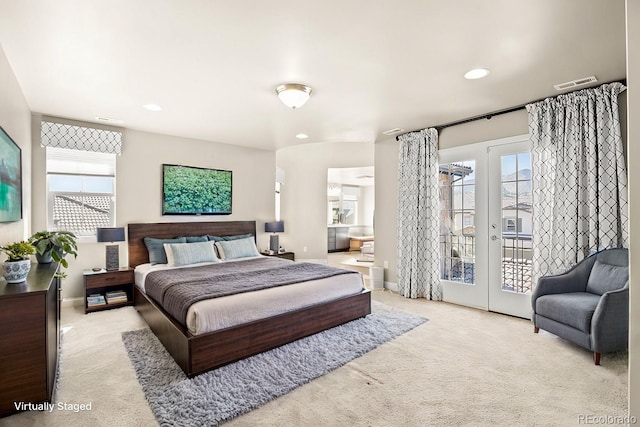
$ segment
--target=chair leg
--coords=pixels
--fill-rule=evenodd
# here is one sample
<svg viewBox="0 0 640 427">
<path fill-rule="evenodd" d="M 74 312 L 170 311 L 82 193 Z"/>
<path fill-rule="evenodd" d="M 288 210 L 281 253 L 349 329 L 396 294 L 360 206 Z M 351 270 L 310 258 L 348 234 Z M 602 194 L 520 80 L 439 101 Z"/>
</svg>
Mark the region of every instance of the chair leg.
<svg viewBox="0 0 640 427">
<path fill-rule="evenodd" d="M 600 365 L 600 361 L 601 353 L 599 352 L 594 352 L 594 361 L 595 365 Z"/>
<path fill-rule="evenodd" d="M 539 331 L 539 327 L 535 326 L 534 327 L 534 333 L 538 333 Z"/>
</svg>

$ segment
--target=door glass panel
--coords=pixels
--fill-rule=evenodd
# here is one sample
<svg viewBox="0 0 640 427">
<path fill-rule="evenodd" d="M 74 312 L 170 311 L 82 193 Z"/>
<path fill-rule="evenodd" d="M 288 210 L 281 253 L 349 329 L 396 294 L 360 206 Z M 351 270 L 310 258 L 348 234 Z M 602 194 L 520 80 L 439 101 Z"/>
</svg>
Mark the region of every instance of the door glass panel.
<svg viewBox="0 0 640 427">
<path fill-rule="evenodd" d="M 475 284 L 475 161 L 468 161 L 460 163 L 440 164 L 440 225 L 441 279 L 468 284 Z"/>
<path fill-rule="evenodd" d="M 501 160 L 502 170 L 501 178 L 502 192 L 502 290 L 519 293 L 531 293 L 531 286 L 532 226 L 532 203 L 531 162 L 529 153 L 518 153 L 520 154 L 502 156 Z"/>
</svg>

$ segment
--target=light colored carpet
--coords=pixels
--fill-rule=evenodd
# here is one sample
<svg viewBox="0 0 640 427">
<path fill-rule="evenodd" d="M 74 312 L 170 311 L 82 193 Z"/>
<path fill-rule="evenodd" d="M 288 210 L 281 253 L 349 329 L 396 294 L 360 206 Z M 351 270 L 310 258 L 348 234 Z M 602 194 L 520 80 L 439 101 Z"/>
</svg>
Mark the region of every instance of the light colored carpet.
<svg viewBox="0 0 640 427">
<path fill-rule="evenodd" d="M 123 340 L 139 380 L 152 409 L 161 425 L 208 426 L 219 424 L 258 407 L 269 401 L 281 396 L 304 384 L 341 366 L 386 342 L 424 323 L 424 318 L 372 301 L 372 315 L 339 326 L 199 375 L 191 379 L 187 378 L 149 328 L 122 333 Z"/>
<path fill-rule="evenodd" d="M 410 331 L 329 373 L 229 422 L 224 426 L 447 426 L 511 426 L 515 425 L 564 426 L 579 425 L 581 415 L 625 415 L 627 411 L 627 353 L 604 354 L 601 366 L 593 366 L 591 353 L 542 331 L 535 335 L 530 321 L 439 302 L 407 299 L 387 291 L 373 291 L 373 299 L 429 319 L 428 325 Z M 157 426 L 121 340 L 121 332 L 145 327 L 145 323 L 131 307 L 83 315 L 81 308 L 63 309 L 63 324 L 69 327 L 64 340 L 60 381 L 56 401 L 67 403 L 91 403 L 91 412 L 56 411 L 49 413 L 28 412 L 0 419 L 0 426 Z"/>
</svg>

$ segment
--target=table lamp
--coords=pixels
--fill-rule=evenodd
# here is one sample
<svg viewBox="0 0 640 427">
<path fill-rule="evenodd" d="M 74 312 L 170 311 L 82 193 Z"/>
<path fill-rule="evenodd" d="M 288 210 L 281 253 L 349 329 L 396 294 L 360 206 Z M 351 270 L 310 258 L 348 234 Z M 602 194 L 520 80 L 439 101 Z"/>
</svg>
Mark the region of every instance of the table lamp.
<svg viewBox="0 0 640 427">
<path fill-rule="evenodd" d="M 109 243 L 125 241 L 124 227 L 117 227 L 113 228 L 97 228 L 97 241 L 100 242 L 110 242 Z M 116 270 L 120 268 L 119 257 L 119 245 L 106 245 L 106 270 Z"/>
<path fill-rule="evenodd" d="M 284 232 L 284 221 L 275 221 L 273 222 L 265 222 L 265 232 L 269 232 L 274 233 L 270 237 L 270 245 L 269 250 L 278 253 L 279 251 L 279 237 L 276 233 L 280 232 Z"/>
</svg>

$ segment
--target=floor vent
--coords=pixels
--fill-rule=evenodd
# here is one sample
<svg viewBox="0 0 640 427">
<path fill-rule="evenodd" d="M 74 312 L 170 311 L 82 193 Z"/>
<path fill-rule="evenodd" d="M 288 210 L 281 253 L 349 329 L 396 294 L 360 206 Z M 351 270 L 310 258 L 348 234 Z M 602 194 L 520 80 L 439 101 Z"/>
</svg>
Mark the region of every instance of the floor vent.
<svg viewBox="0 0 640 427">
<path fill-rule="evenodd" d="M 587 77 L 568 82 L 558 84 L 554 85 L 554 88 L 559 91 L 569 89 L 588 84 L 597 82 L 597 78 L 595 76 Z"/>
</svg>

